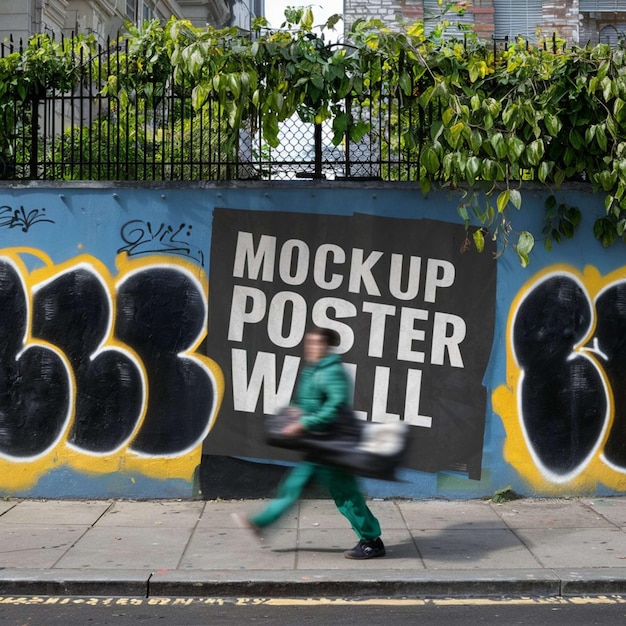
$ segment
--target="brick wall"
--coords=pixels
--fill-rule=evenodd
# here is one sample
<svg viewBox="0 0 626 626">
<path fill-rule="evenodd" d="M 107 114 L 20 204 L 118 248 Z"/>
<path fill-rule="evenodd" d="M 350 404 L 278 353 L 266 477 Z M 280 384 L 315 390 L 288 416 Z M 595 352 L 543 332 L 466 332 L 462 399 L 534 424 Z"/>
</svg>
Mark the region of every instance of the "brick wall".
<svg viewBox="0 0 626 626">
<path fill-rule="evenodd" d="M 346 31 L 357 19 L 379 18 L 392 29 L 399 29 L 402 23 L 412 23 L 424 17 L 424 0 L 344 0 L 344 15 Z M 493 0 L 470 0 L 471 6 L 467 6 L 467 13 L 474 15 L 475 30 L 481 38 L 489 38 L 493 35 L 494 29 L 493 15 L 494 13 Z"/>
<path fill-rule="evenodd" d="M 542 27 L 544 34 L 555 32 L 561 37 L 569 41 L 578 42 L 579 38 L 579 4 L 578 0 L 544 0 L 543 5 L 543 25 Z"/>
<path fill-rule="evenodd" d="M 381 20 L 387 24 L 391 29 L 398 29 L 400 26 L 400 19 L 402 16 L 402 6 L 406 3 L 402 0 L 344 0 L 344 10 L 345 30 L 349 30 L 353 23 L 358 19 L 365 19 L 376 18 Z M 408 0 L 408 3 L 416 4 L 421 4 L 421 0 Z"/>
<path fill-rule="evenodd" d="M 579 0 L 543 0 L 542 17 L 542 29 L 545 34 L 556 32 L 559 36 L 576 43 L 586 43 L 588 39 L 597 44 L 599 29 L 601 25 L 599 20 L 594 20 L 594 15 L 580 13 Z M 424 17 L 423 0 L 345 0 L 344 5 L 345 24 L 348 30 L 357 18 L 377 18 L 382 20 L 392 29 L 399 29 L 402 21 L 413 22 Z M 473 15 L 475 32 L 483 39 L 490 39 L 494 32 L 494 17 L 498 7 L 498 0 L 468 0 L 467 12 Z M 612 21 L 623 23 L 626 19 L 626 5 L 625 10 L 612 14 Z M 607 14 L 602 14 L 603 22 L 607 20 Z"/>
</svg>

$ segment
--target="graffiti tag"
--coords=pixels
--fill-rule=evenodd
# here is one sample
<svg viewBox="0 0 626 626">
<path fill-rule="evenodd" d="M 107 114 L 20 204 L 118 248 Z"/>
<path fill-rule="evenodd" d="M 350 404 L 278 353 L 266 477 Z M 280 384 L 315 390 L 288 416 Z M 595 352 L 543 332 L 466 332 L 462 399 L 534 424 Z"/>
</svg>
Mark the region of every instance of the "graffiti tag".
<svg viewBox="0 0 626 626">
<path fill-rule="evenodd" d="M 33 225 L 44 222 L 51 223 L 56 223 L 51 219 L 46 216 L 46 209 L 33 209 L 27 212 L 23 205 L 18 209 L 14 209 L 8 205 L 0 206 L 0 227 L 11 228 L 20 228 L 24 233 L 28 232 Z"/>
<path fill-rule="evenodd" d="M 136 219 L 125 223 L 122 227 L 120 235 L 126 245 L 119 249 L 118 253 L 126 252 L 131 256 L 161 252 L 189 257 L 204 267 L 204 254 L 202 250 L 188 242 L 192 234 L 193 226 L 182 223 L 177 227 L 163 223 L 154 226 L 151 222 Z"/>
</svg>

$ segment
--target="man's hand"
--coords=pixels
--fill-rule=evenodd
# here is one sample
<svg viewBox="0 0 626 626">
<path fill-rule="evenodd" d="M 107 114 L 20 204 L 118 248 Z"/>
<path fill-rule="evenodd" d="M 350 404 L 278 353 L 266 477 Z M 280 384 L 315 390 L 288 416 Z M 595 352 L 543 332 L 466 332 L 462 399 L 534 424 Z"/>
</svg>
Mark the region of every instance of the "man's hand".
<svg viewBox="0 0 626 626">
<path fill-rule="evenodd" d="M 298 421 L 294 421 L 283 428 L 281 432 L 284 436 L 291 437 L 297 437 L 303 434 L 306 430 L 303 424 Z"/>
</svg>

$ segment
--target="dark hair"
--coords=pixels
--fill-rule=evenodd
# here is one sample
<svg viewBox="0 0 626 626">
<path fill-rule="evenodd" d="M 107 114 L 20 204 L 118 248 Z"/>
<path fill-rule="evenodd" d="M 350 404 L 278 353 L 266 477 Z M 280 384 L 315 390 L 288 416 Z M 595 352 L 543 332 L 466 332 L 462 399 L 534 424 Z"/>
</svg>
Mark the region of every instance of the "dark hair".
<svg viewBox="0 0 626 626">
<path fill-rule="evenodd" d="M 339 333 L 331 329 L 316 326 L 312 326 L 307 332 L 307 334 L 315 334 L 321 336 L 329 347 L 334 347 L 338 346 L 340 342 L 340 338 Z"/>
</svg>

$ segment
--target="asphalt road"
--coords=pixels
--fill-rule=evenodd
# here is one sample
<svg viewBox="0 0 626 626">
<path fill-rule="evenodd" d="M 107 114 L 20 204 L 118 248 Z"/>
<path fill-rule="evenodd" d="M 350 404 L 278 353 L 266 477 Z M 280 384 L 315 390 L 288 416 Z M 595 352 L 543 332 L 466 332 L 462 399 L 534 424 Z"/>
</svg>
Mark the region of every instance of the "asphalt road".
<svg viewBox="0 0 626 626">
<path fill-rule="evenodd" d="M 384 625 L 457 626 L 494 624 L 499 626 L 549 624 L 553 626 L 621 626 L 626 623 L 626 598 L 620 597 L 521 599 L 440 599 L 436 600 L 398 599 L 371 599 L 362 601 L 349 599 L 278 599 L 248 598 L 230 599 L 208 598 L 156 598 L 0 597 L 0 624 L 15 626 L 82 626 L 156 624 L 164 626 L 218 626 L 224 624 L 257 623 L 285 626 L 297 625 L 370 626 Z"/>
</svg>

